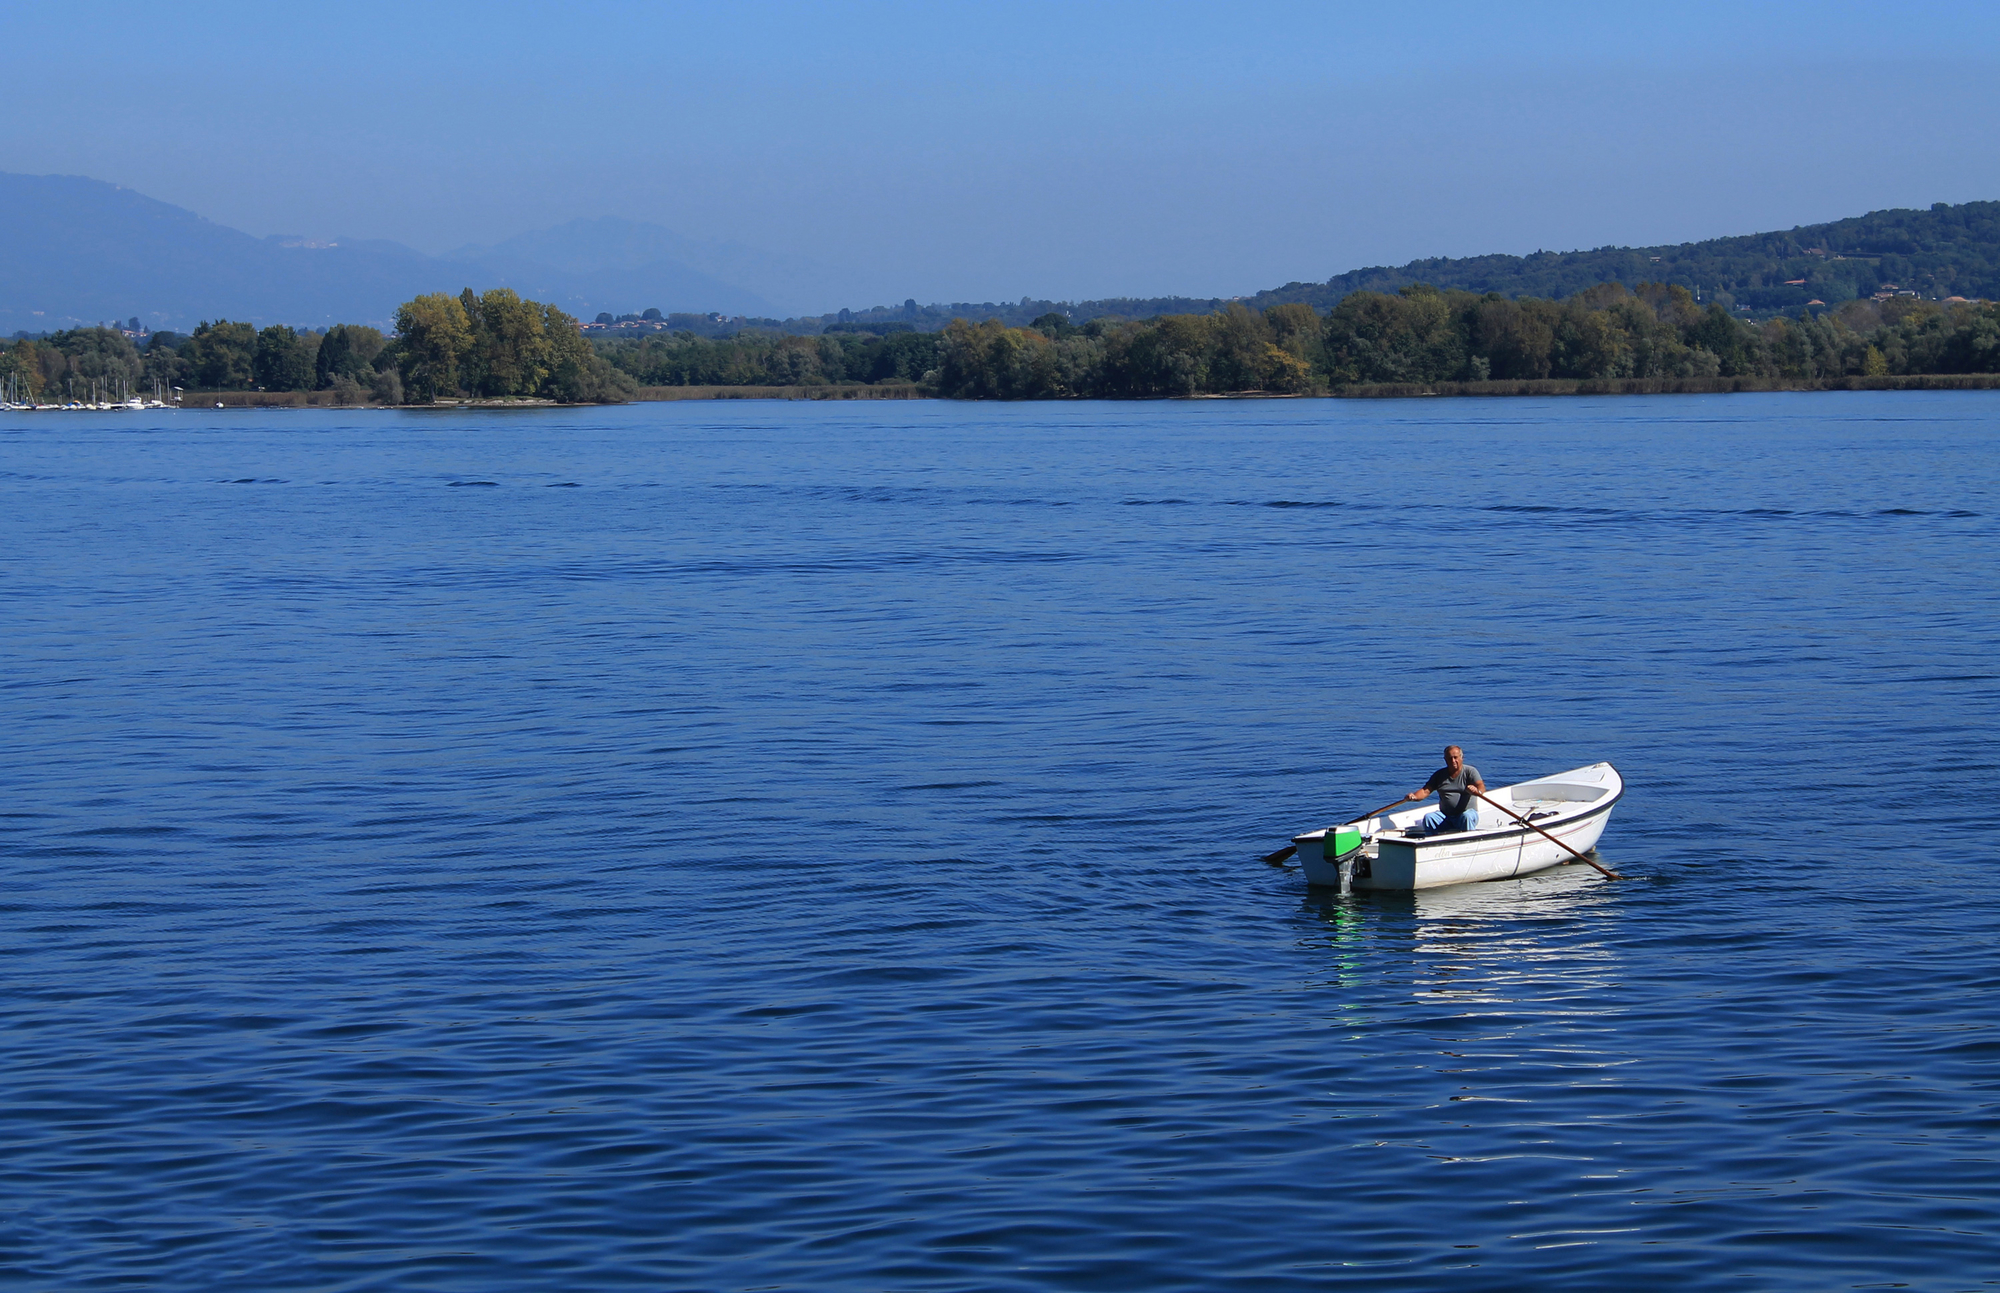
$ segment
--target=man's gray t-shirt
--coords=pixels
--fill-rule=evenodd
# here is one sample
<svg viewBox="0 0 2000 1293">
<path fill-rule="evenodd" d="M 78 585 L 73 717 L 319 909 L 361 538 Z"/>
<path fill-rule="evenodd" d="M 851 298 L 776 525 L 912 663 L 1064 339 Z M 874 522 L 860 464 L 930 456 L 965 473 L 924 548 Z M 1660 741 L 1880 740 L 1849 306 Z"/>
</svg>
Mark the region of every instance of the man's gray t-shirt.
<svg viewBox="0 0 2000 1293">
<path fill-rule="evenodd" d="M 1476 804 L 1467 785 L 1468 781 L 1483 784 L 1483 779 L 1475 767 L 1464 763 L 1455 777 L 1448 768 L 1441 768 L 1433 773 L 1426 785 L 1426 790 L 1438 792 L 1441 810 L 1448 816 L 1460 816 Z"/>
</svg>

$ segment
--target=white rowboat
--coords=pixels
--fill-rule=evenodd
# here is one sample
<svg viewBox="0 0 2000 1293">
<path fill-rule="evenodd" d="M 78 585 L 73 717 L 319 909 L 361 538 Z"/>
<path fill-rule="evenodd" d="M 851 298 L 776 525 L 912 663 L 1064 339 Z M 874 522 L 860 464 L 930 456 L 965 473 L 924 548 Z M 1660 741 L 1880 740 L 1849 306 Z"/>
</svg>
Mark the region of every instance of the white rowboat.
<svg viewBox="0 0 2000 1293">
<path fill-rule="evenodd" d="M 1406 891 L 1525 875 L 1574 861 L 1572 854 L 1489 803 L 1476 801 L 1479 827 L 1467 832 L 1423 834 L 1418 824 L 1436 806 L 1426 803 L 1378 815 L 1354 824 L 1301 834 L 1293 839 L 1309 885 L 1340 886 L 1342 865 L 1351 866 L 1354 889 Z M 1608 761 L 1485 792 L 1488 797 L 1581 854 L 1595 845 L 1624 789 L 1622 777 Z"/>
</svg>

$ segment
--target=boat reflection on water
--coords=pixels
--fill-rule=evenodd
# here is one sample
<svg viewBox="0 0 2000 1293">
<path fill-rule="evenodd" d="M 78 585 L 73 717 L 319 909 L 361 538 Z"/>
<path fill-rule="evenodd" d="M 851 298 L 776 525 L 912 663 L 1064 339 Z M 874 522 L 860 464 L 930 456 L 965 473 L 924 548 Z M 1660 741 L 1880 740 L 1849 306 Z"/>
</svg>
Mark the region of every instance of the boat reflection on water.
<svg viewBox="0 0 2000 1293">
<path fill-rule="evenodd" d="M 1617 956 L 1603 926 L 1619 912 L 1619 886 L 1578 863 L 1520 878 L 1404 892 L 1360 891 L 1344 895 L 1314 890 L 1302 905 L 1302 913 L 1324 925 L 1334 956 L 1325 985 L 1380 1002 L 1419 994 L 1426 998 L 1515 1005 L 1538 1001 L 1546 1006 L 1576 1000 L 1615 981 Z"/>
<path fill-rule="evenodd" d="M 1654 1116 L 1653 1104 L 1631 1101 L 1625 1076 L 1644 1062 L 1629 1043 L 1624 924 L 1631 905 L 1631 882 L 1610 882 L 1575 863 L 1526 877 L 1399 893 L 1369 892 L 1309 899 L 1302 914 L 1312 933 L 1302 948 L 1310 962 L 1304 996 L 1321 1030 L 1315 1053 L 1313 1111 L 1346 1149 L 1328 1176 L 1351 1181 L 1350 1196 L 1370 1197 L 1370 1178 L 1390 1154 L 1429 1165 L 1450 1163 L 1456 1187 L 1518 1200 L 1522 1181 L 1540 1180 L 1547 1189 L 1570 1190 L 1603 1172 L 1626 1119 Z M 1406 1188 L 1393 1206 L 1441 1197 L 1441 1183 L 1422 1194 Z M 1564 1232 L 1558 1242 L 1595 1243 L 1607 1231 Z M 1499 1234 L 1510 1224 L 1498 1211 L 1489 1218 Z"/>
<path fill-rule="evenodd" d="M 1343 907 L 1412 915 L 1422 922 L 1465 917 L 1544 917 L 1600 904 L 1614 884 L 1587 866 L 1572 863 L 1522 877 L 1407 891 L 1355 891 L 1343 896 L 1332 890 L 1312 890 L 1306 906 L 1323 911 Z"/>
</svg>

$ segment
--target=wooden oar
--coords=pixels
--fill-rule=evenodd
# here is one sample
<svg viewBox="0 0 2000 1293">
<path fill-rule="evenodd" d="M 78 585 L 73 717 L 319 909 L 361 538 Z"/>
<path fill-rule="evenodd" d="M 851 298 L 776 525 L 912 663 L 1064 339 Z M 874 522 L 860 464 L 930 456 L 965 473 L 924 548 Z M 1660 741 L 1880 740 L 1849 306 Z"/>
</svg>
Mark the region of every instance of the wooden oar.
<svg viewBox="0 0 2000 1293">
<path fill-rule="evenodd" d="M 1531 821 L 1522 817 L 1494 801 L 1484 794 L 1467 786 L 1467 792 L 1505 813 L 1521 824 L 1534 830 L 1561 847 L 1579 860 L 1591 866 L 1608 878 L 1623 878 L 1621 874 L 1604 867 L 1562 841 Z"/>
<path fill-rule="evenodd" d="M 1288 845 L 1260 859 L 1266 864 L 1275 865 L 1280 864 L 1295 854 L 1297 850 L 1296 845 Z M 1399 797 L 1399 799 L 1378 809 L 1341 824 L 1349 825 L 1364 821 L 1385 812 L 1406 801 L 1406 797 Z"/>
</svg>

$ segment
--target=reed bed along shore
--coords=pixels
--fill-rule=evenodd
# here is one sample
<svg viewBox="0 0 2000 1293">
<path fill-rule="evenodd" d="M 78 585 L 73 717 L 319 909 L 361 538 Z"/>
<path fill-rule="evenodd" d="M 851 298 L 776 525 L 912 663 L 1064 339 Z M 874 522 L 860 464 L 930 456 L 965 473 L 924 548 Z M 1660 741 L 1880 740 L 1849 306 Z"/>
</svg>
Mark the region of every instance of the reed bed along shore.
<svg viewBox="0 0 2000 1293">
<path fill-rule="evenodd" d="M 295 408 L 534 408 L 557 407 L 557 401 L 542 398 L 442 399 L 426 404 L 385 405 L 369 400 L 342 399 L 334 390 L 304 391 L 186 390 L 176 405 L 183 408 L 270 409 Z"/>
<path fill-rule="evenodd" d="M 638 398 L 647 401 L 726 399 L 893 400 L 929 398 L 924 389 L 916 383 L 885 383 L 876 384 L 839 384 L 780 386 L 776 385 L 746 386 L 699 385 L 679 386 L 645 386 L 640 388 Z"/>
</svg>

